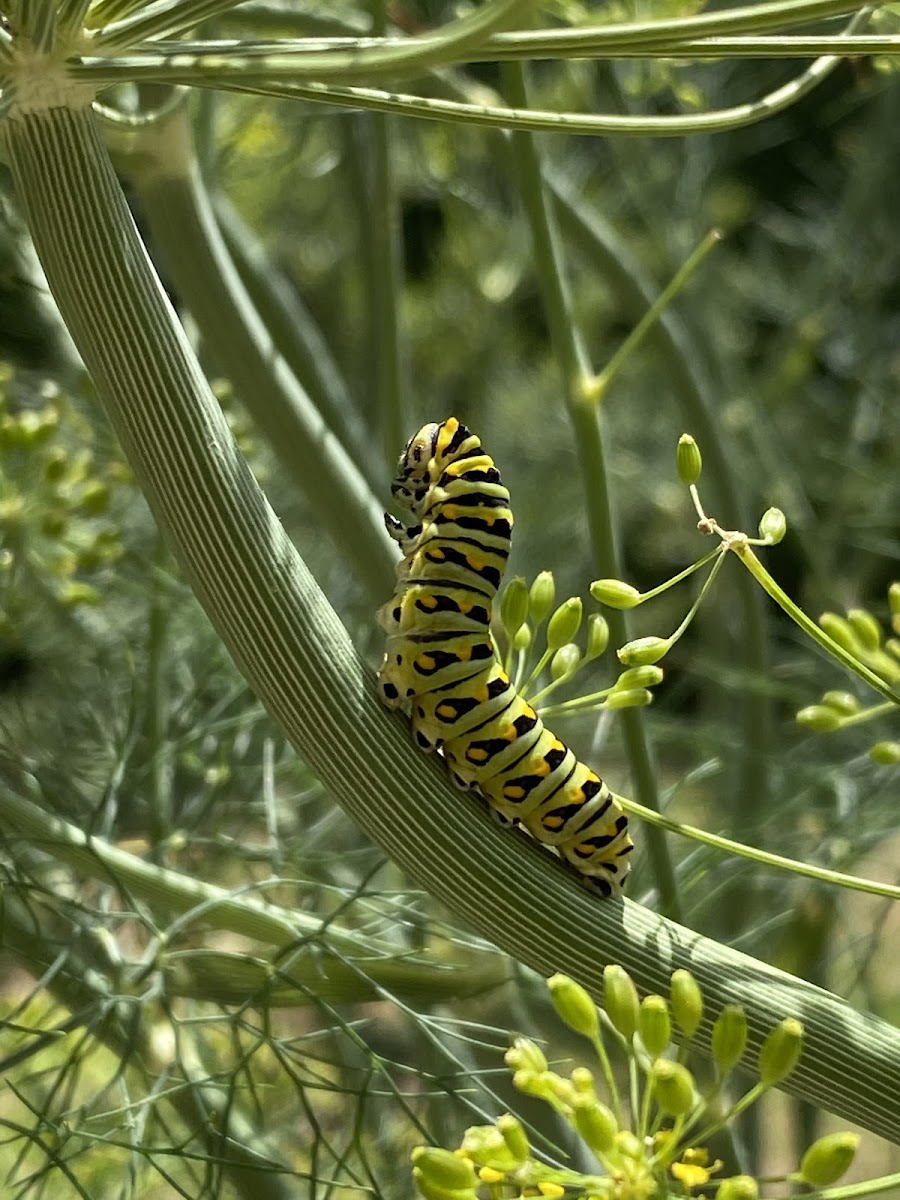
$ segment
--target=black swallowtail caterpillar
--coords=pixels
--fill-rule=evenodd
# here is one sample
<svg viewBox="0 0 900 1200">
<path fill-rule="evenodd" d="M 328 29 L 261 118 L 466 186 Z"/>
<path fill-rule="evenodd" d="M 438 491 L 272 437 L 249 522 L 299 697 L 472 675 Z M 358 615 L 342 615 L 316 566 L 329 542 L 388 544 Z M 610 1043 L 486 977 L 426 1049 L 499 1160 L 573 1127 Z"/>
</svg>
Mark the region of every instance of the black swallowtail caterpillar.
<svg viewBox="0 0 900 1200">
<path fill-rule="evenodd" d="M 386 527 L 403 552 L 395 594 L 378 614 L 387 635 L 386 654 L 379 676 L 379 694 L 388 707 L 409 710 L 415 743 L 425 752 L 440 749 L 456 783 L 477 788 L 504 822 L 521 824 L 538 840 L 554 849 L 605 896 L 619 890 L 628 872 L 631 846 L 625 814 L 601 779 L 552 733 L 514 687 L 497 658 L 490 632 L 491 607 L 507 562 L 513 521 L 508 492 L 492 459 L 483 451 L 479 438 L 453 417 L 426 425 L 410 439 L 400 459 L 391 494 L 410 515 L 407 523 L 385 513 Z"/>
</svg>

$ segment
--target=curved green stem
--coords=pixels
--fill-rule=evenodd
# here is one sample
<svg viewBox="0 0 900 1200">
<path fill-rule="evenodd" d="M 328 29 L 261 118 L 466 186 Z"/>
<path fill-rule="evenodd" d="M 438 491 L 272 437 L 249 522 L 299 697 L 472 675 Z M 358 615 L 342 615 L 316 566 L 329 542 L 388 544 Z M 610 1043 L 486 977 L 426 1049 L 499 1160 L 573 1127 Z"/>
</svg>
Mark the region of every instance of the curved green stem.
<svg viewBox="0 0 900 1200">
<path fill-rule="evenodd" d="M 447 61 L 452 54 L 464 54 L 469 47 L 477 47 L 493 32 L 514 22 L 518 15 L 530 6 L 531 0 L 489 0 L 476 10 L 434 33 L 404 40 L 397 44 L 316 52 L 304 56 L 304 73 L 315 78 L 370 75 L 392 75 L 404 72 L 419 73 L 427 68 Z M 204 18 L 195 11 L 205 5 L 220 11 L 237 5 L 237 0 L 184 0 L 176 9 L 160 13 L 140 12 L 133 18 L 111 26 L 96 35 L 95 44 L 104 54 L 134 46 L 144 39 L 172 37 L 197 25 Z M 218 69 L 227 68 L 240 72 L 247 70 L 247 64 L 239 58 L 231 62 L 220 60 Z M 211 55 L 212 71 L 216 70 L 217 55 Z M 198 70 L 204 70 L 202 56 L 197 59 Z M 274 69 L 278 70 L 278 59 L 275 55 Z"/>
<path fill-rule="evenodd" d="M 470 103 L 441 98 L 428 98 L 392 90 L 320 83 L 271 83 L 263 76 L 252 81 L 248 76 L 228 78 L 210 73 L 201 77 L 189 71 L 170 70 L 163 64 L 149 64 L 138 73 L 140 77 L 298 99 L 344 107 L 399 113 L 427 120 L 461 122 L 466 124 L 522 131 L 542 131 L 589 135 L 678 136 L 691 133 L 712 133 L 740 128 L 770 117 L 789 108 L 813 90 L 844 60 L 840 55 L 830 55 L 819 58 L 791 80 L 758 99 L 721 110 L 678 116 L 599 115 L 531 109 L 526 103 L 506 106 Z M 132 77 L 132 71 L 112 69 L 100 63 L 93 65 L 85 64 L 79 73 L 104 83 Z M 865 9 L 851 25 L 855 29 L 869 14 Z"/>
<path fill-rule="evenodd" d="M 657 297 L 603 367 L 586 385 L 585 399 L 600 404 L 622 368 L 637 351 L 670 303 L 683 289 L 705 260 L 711 251 L 721 240 L 722 235 L 717 229 L 707 234 Z"/>
<path fill-rule="evenodd" d="M 625 810 L 638 816 L 644 821 L 658 826 L 676 835 L 681 835 L 718 850 L 745 858 L 751 861 L 824 883 L 893 900 L 900 900 L 900 886 L 871 880 L 824 867 L 804 863 L 727 838 L 649 810 L 629 799 L 616 795 L 617 799 Z"/>
<path fill-rule="evenodd" d="M 895 706 L 900 704 L 900 693 L 888 683 L 836 642 L 791 599 L 775 581 L 764 567 L 746 540 L 738 539 L 729 547 L 741 561 L 753 577 L 788 616 L 814 641 L 871 687 L 880 693 Z"/>
</svg>

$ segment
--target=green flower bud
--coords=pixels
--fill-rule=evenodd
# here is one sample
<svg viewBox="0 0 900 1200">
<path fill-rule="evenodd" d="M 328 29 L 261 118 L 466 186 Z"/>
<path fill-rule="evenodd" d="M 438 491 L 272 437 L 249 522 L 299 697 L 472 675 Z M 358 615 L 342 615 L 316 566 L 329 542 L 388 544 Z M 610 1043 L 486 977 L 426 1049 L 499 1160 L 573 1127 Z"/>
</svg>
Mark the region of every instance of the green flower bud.
<svg viewBox="0 0 900 1200">
<path fill-rule="evenodd" d="M 550 665 L 550 671 L 551 679 L 555 681 L 572 675 L 576 672 L 582 658 L 581 651 L 576 644 L 570 642 L 563 646 L 553 655 Z"/>
<path fill-rule="evenodd" d="M 722 1181 L 716 1193 L 716 1200 L 758 1200 L 759 1194 L 759 1186 L 757 1180 L 750 1176 L 744 1175 L 738 1175 Z"/>
<path fill-rule="evenodd" d="M 661 996 L 653 994 L 647 996 L 642 1000 L 639 1014 L 638 1031 L 644 1046 L 651 1058 L 659 1058 L 671 1043 L 671 1021 L 666 1000 Z"/>
<path fill-rule="evenodd" d="M 8 531 L 18 530 L 24 524 L 25 510 L 25 504 L 22 496 L 18 495 L 0 501 L 0 525 Z"/>
<path fill-rule="evenodd" d="M 68 525 L 68 518 L 65 512 L 58 510 L 50 510 L 44 514 L 40 522 L 41 532 L 46 536 L 52 539 L 58 539 L 65 531 Z"/>
<path fill-rule="evenodd" d="M 767 1086 L 776 1086 L 792 1073 L 798 1062 L 802 1051 L 803 1027 L 800 1021 L 795 1018 L 786 1018 L 767 1037 L 760 1050 L 758 1065 L 761 1082 Z"/>
<path fill-rule="evenodd" d="M 832 612 L 825 612 L 820 615 L 818 623 L 825 633 L 834 641 L 846 651 L 858 657 L 860 650 L 860 645 L 853 629 L 848 620 Z"/>
<path fill-rule="evenodd" d="M 841 725 L 841 718 L 834 708 L 822 705 L 812 705 L 804 708 L 797 713 L 795 719 L 797 723 L 818 733 L 827 733 L 835 731 Z"/>
<path fill-rule="evenodd" d="M 593 613 L 587 617 L 587 643 L 585 653 L 585 661 L 589 661 L 601 655 L 608 646 L 610 634 L 608 623 L 602 614 Z"/>
<path fill-rule="evenodd" d="M 99 591 L 87 584 L 76 580 L 67 580 L 61 589 L 59 598 L 62 604 L 67 607 L 76 607 L 82 605 L 98 606 L 103 603 L 103 597 Z"/>
<path fill-rule="evenodd" d="M 615 690 L 620 691 L 649 688 L 661 682 L 664 677 L 663 669 L 650 664 L 629 668 L 620 674 L 614 685 Z"/>
<path fill-rule="evenodd" d="M 38 446 L 49 440 L 53 435 L 58 425 L 59 415 L 55 408 L 49 407 L 40 411 L 26 410 L 20 413 L 18 418 L 21 444 L 30 448 Z"/>
<path fill-rule="evenodd" d="M 65 580 L 74 575 L 78 568 L 78 558 L 73 552 L 58 552 L 52 559 L 47 561 L 47 569 L 57 578 Z M 61 596 L 62 603 L 66 603 L 66 596 Z M 58 550 L 62 543 L 57 543 Z M 86 602 L 95 603 L 94 599 Z"/>
<path fill-rule="evenodd" d="M 574 1089 L 579 1095 L 596 1098 L 596 1094 L 595 1083 L 593 1073 L 588 1069 L 584 1067 L 576 1067 L 571 1073 L 570 1078 Z"/>
<path fill-rule="evenodd" d="M 838 1132 L 820 1138 L 809 1147 L 803 1156 L 799 1172 L 804 1181 L 817 1188 L 827 1187 L 836 1182 L 847 1170 L 853 1161 L 860 1139 L 858 1135 L 850 1132 Z"/>
<path fill-rule="evenodd" d="M 443 1188 L 452 1190 L 467 1189 L 474 1189 L 478 1182 L 472 1163 L 469 1159 L 442 1148 L 419 1146 L 411 1153 L 411 1159 L 418 1172 L 418 1178 L 422 1178 Z"/>
<path fill-rule="evenodd" d="M 657 1059 L 651 1070 L 651 1082 L 657 1105 L 663 1114 L 674 1117 L 683 1116 L 690 1112 L 694 1102 L 695 1089 L 692 1075 L 683 1065 L 666 1059 Z"/>
<path fill-rule="evenodd" d="M 461 1152 L 479 1166 L 489 1166 L 497 1170 L 513 1170 L 517 1164 L 499 1129 L 494 1125 L 472 1126 L 466 1130 L 461 1145 Z"/>
<path fill-rule="evenodd" d="M 477 1192 L 475 1188 L 451 1189 L 433 1182 L 416 1167 L 412 1173 L 415 1184 L 421 1196 L 426 1200 L 477 1200 Z"/>
<path fill-rule="evenodd" d="M 507 1147 L 517 1164 L 525 1163 L 530 1156 L 531 1150 L 527 1135 L 520 1121 L 511 1114 L 504 1114 L 497 1118 L 496 1126 L 502 1136 Z"/>
<path fill-rule="evenodd" d="M 515 1088 L 523 1093 L 536 1096 L 545 1099 L 554 1094 L 553 1089 L 549 1082 L 550 1071 L 540 1072 L 527 1069 L 521 1069 L 514 1072 L 512 1081 Z"/>
<path fill-rule="evenodd" d="M 782 541 L 786 533 L 786 519 L 784 513 L 778 508 L 770 507 L 763 515 L 759 523 L 759 536 L 765 540 L 768 545 L 776 545 Z"/>
<path fill-rule="evenodd" d="M 825 693 L 822 698 L 822 703 L 842 715 L 853 715 L 860 710 L 861 704 L 853 694 L 845 691 L 832 690 Z"/>
<path fill-rule="evenodd" d="M 596 1006 L 584 987 L 566 975 L 557 973 L 547 981 L 553 1005 L 560 1018 L 574 1031 L 589 1038 L 595 1038 L 599 1032 L 599 1019 Z"/>
<path fill-rule="evenodd" d="M 621 1130 L 616 1136 L 616 1150 L 624 1157 L 640 1163 L 645 1159 L 645 1150 L 641 1139 L 629 1130 Z"/>
<path fill-rule="evenodd" d="M 881 765 L 893 766 L 900 762 L 900 742 L 896 741 L 881 741 L 872 746 L 869 752 L 870 758 L 875 762 Z"/>
<path fill-rule="evenodd" d="M 896 581 L 891 583 L 888 590 L 888 598 L 891 617 L 891 627 L 895 633 L 900 634 L 900 581 Z"/>
<path fill-rule="evenodd" d="M 590 586 L 591 596 L 600 603 L 615 609 L 631 609 L 641 602 L 641 593 L 631 585 L 617 579 L 602 579 L 593 582 Z"/>
<path fill-rule="evenodd" d="M 613 1150 L 618 1129 L 615 1117 L 611 1110 L 597 1100 L 583 1096 L 578 1096 L 573 1107 L 573 1120 L 578 1133 L 590 1149 L 599 1156 L 607 1155 Z"/>
<path fill-rule="evenodd" d="M 508 637 L 513 638 L 521 626 L 525 623 L 528 613 L 528 590 L 524 578 L 518 576 L 510 580 L 503 592 L 500 605 L 501 624 Z"/>
<path fill-rule="evenodd" d="M 701 475 L 702 467 L 702 458 L 698 445 L 692 436 L 686 433 L 681 435 L 676 449 L 676 466 L 679 477 L 683 483 L 689 486 L 695 484 Z"/>
<path fill-rule="evenodd" d="M 880 648 L 883 637 L 882 629 L 874 616 L 866 610 L 860 608 L 848 609 L 847 616 L 848 620 L 863 647 L 870 651 L 876 651 Z"/>
<path fill-rule="evenodd" d="M 557 650 L 566 644 L 572 641 L 581 626 L 583 607 L 580 597 L 571 597 L 559 606 L 550 618 L 547 630 L 547 647 L 552 651 Z"/>
<path fill-rule="evenodd" d="M 532 639 L 532 630 L 528 624 L 523 624 L 516 633 L 513 639 L 513 647 L 518 652 L 524 652 L 530 646 Z"/>
<path fill-rule="evenodd" d="M 617 651 L 618 659 L 627 666 L 638 666 L 657 663 L 667 653 L 671 646 L 671 639 L 665 639 L 654 636 L 647 636 L 628 642 Z"/>
<path fill-rule="evenodd" d="M 619 710 L 627 708 L 646 706 L 653 702 L 653 694 L 645 689 L 630 689 L 623 691 L 615 690 L 604 700 L 604 707 L 611 710 Z"/>
<path fill-rule="evenodd" d="M 735 1004 L 728 1004 L 721 1012 L 714 1023 L 711 1039 L 711 1048 L 714 1060 L 722 1072 L 728 1072 L 739 1063 L 745 1051 L 747 1038 L 747 1020 L 743 1008 Z"/>
<path fill-rule="evenodd" d="M 565 1078 L 554 1072 L 547 1071 L 542 1078 L 544 1089 L 541 1095 L 551 1095 L 563 1104 L 571 1108 L 577 1098 L 577 1094 L 569 1078 Z"/>
<path fill-rule="evenodd" d="M 885 644 L 885 649 L 894 657 L 900 660 L 900 639 L 896 638 L 890 638 Z M 893 617 L 892 622 L 898 633 L 900 633 L 900 617 Z"/>
<path fill-rule="evenodd" d="M 130 484 L 134 482 L 134 476 L 128 464 L 123 461 L 114 461 L 106 465 L 104 473 L 109 481 L 113 483 Z"/>
<path fill-rule="evenodd" d="M 46 456 L 42 470 L 44 480 L 51 483 L 59 482 L 65 476 L 68 465 L 68 454 L 64 448 L 57 446 L 50 450 Z"/>
<path fill-rule="evenodd" d="M 629 1042 L 637 1029 L 640 1005 L 637 991 L 633 982 L 625 970 L 619 964 L 609 964 L 604 969 L 604 1008 L 614 1028 Z"/>
<path fill-rule="evenodd" d="M 536 627 L 546 618 L 553 606 L 555 598 L 555 581 L 551 571 L 542 571 L 536 577 L 531 586 L 529 593 L 529 613 L 532 621 Z"/>
<path fill-rule="evenodd" d="M 524 1037 L 520 1037 L 515 1039 L 513 1044 L 505 1055 L 505 1063 L 514 1070 L 526 1070 L 541 1073 L 548 1071 L 548 1064 L 544 1053 L 536 1043 Z"/>
<path fill-rule="evenodd" d="M 86 513 L 93 516 L 100 515 L 108 510 L 110 499 L 109 487 L 104 483 L 95 480 L 90 482 L 84 487 L 79 500 L 79 507 Z"/>
<path fill-rule="evenodd" d="M 672 1012 L 677 1024 L 687 1038 L 691 1038 L 698 1028 L 703 1015 L 703 999 L 701 990 L 696 980 L 688 970 L 681 968 L 673 973 L 671 981 L 670 1000 Z"/>
<path fill-rule="evenodd" d="M 0 450 L 11 450 L 22 446 L 22 430 L 17 418 L 9 414 L 4 414 L 0 420 Z"/>
</svg>

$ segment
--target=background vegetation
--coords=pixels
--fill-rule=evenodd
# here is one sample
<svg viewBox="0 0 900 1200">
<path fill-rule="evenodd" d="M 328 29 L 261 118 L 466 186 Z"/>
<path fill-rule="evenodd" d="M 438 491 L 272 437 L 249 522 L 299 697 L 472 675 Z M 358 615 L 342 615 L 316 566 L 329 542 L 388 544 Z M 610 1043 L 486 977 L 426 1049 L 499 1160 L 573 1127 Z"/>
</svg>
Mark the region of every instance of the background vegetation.
<svg viewBox="0 0 900 1200">
<path fill-rule="evenodd" d="M 560 600 L 611 574 L 649 590 L 708 550 L 673 462 L 678 434 L 689 429 L 705 452 L 704 502 L 726 527 L 753 529 L 770 504 L 786 512 L 790 532 L 765 563 L 807 613 L 863 607 L 889 628 L 888 587 L 898 571 L 899 100 L 889 47 L 881 54 L 847 58 L 787 109 L 743 128 L 673 137 L 518 133 L 205 87 L 186 95 L 161 78 L 104 90 L 105 135 L 152 257 L 254 473 L 362 656 L 374 667 L 381 652 L 372 611 L 391 592 L 391 564 L 378 524 L 397 453 L 421 422 L 456 414 L 480 435 L 511 489 L 516 520 L 511 575 L 553 570 Z M 167 549 L 49 294 L 24 226 L 33 219 L 6 175 L 0 299 L 3 373 L 0 412 L 0 810 L 4 891 L 0 1164 L 14 1196 L 412 1195 L 408 1151 L 423 1141 L 455 1146 L 462 1128 L 513 1104 L 548 1154 L 564 1155 L 566 1129 L 510 1090 L 501 1059 L 513 1031 L 551 1039 L 548 1056 L 573 1056 L 536 975 L 492 948 L 510 935 L 504 918 L 477 930 L 401 871 L 340 807 L 251 692 Z M 558 721 L 559 731 L 622 794 L 660 805 L 668 816 L 807 863 L 897 883 L 897 768 L 869 756 L 873 741 L 898 737 L 887 720 L 821 736 L 793 719 L 828 688 L 873 695 L 809 643 L 732 562 L 671 655 L 650 711 Z M 897 909 L 884 897 L 861 895 L 670 837 L 663 843 L 638 827 L 630 899 L 897 1024 Z M 427 96 L 564 111 L 662 116 L 730 108 L 799 76 L 811 59 L 659 57 L 499 63 L 486 52 L 395 85 Z M 193 36 L 267 38 L 380 31 L 415 35 L 453 20 L 453 9 L 424 0 L 375 13 L 348 6 L 227 5 Z M 728 1151 L 752 1174 L 790 1170 L 826 1118 L 805 1102 L 779 1097 Z M 724 234 L 603 392 L 600 420 L 578 394 L 572 356 L 599 372 L 712 228 Z M 624 2 L 597 9 L 562 3 L 542 13 L 541 25 L 587 25 L 688 16 L 690 5 Z M 635 616 L 629 636 L 670 633 L 693 595 L 685 584 Z M 858 1177 L 899 1169 L 895 1151 L 869 1133 Z M 894 34 L 898 6 L 882 5 L 867 32 Z M 853 10 L 803 27 L 811 35 L 837 35 Z M 141 5 L 98 0 L 95 27 Z M 588 692 L 615 677 L 612 651 L 597 663 Z M 326 724 L 313 734 L 322 757 L 341 756 Z M 463 860 L 492 832 L 474 823 Z M 606 490 L 614 538 L 603 540 Z M 527 877 L 534 856 L 514 845 Z"/>
</svg>

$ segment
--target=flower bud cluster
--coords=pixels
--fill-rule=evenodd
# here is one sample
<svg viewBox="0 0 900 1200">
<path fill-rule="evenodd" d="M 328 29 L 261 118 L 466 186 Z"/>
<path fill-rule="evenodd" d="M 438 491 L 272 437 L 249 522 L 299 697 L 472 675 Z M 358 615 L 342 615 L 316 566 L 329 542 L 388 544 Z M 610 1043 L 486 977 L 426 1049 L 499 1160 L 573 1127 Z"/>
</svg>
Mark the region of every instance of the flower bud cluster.
<svg viewBox="0 0 900 1200">
<path fill-rule="evenodd" d="M 529 587 L 524 577 L 516 577 L 509 581 L 500 597 L 499 616 L 507 647 L 506 668 L 513 673 L 515 655 L 520 656 L 515 668 L 522 693 L 536 703 L 559 685 L 570 682 L 582 668 L 601 656 L 609 646 L 610 630 L 606 618 L 600 613 L 585 614 L 582 598 L 573 596 L 556 605 L 556 588 L 552 571 L 539 573 Z M 663 671 L 655 667 L 623 672 L 613 685 L 591 695 L 578 697 L 564 703 L 563 708 L 615 710 L 649 704 L 653 698 L 650 689 L 663 679 Z M 551 683 L 541 687 L 537 681 L 546 669 Z M 533 694 L 532 687 L 537 684 L 540 690 Z"/>
<path fill-rule="evenodd" d="M 895 689 L 900 690 L 900 636 L 887 636 L 874 614 L 864 608 L 850 608 L 843 617 L 835 612 L 824 612 L 819 619 L 819 625 L 833 642 Z M 867 707 L 850 691 L 831 690 L 824 693 L 819 702 L 803 708 L 796 713 L 796 722 L 815 733 L 832 733 L 883 716 L 885 705 L 879 700 Z M 900 764 L 900 740 L 879 740 L 870 747 L 869 754 L 872 760 L 881 765 L 892 766 Z M 893 582 L 888 589 L 891 634 L 900 635 L 900 582 Z"/>
<path fill-rule="evenodd" d="M 103 595 L 93 583 L 124 551 L 113 513 L 118 492 L 132 480 L 122 460 L 105 459 L 92 450 L 93 430 L 54 385 L 45 384 L 37 396 L 31 384 L 26 394 L 14 374 L 7 370 L 0 375 L 0 454 L 3 466 L 0 476 L 0 527 L 3 544 L 0 572 L 17 585 L 6 587 L 0 634 L 5 642 L 17 643 L 23 622 L 33 609 L 34 595 L 40 595 L 63 608 L 101 604 Z"/>
<path fill-rule="evenodd" d="M 687 1048 L 704 1022 L 704 998 L 698 981 L 684 968 L 672 974 L 668 996 L 641 995 L 623 967 L 609 964 L 604 971 L 602 1007 L 598 1005 L 584 987 L 566 975 L 556 973 L 547 983 L 555 1012 L 572 1031 L 588 1040 L 598 1058 L 604 1084 L 584 1065 L 564 1074 L 552 1068 L 543 1049 L 528 1037 L 518 1037 L 504 1056 L 517 1090 L 542 1100 L 571 1127 L 599 1164 L 596 1175 L 550 1165 L 535 1156 L 525 1129 L 515 1116 L 506 1113 L 493 1124 L 468 1128 L 457 1151 L 421 1147 L 413 1153 L 415 1183 L 426 1200 L 483 1200 L 506 1197 L 581 1195 L 596 1200 L 632 1200 L 672 1194 L 692 1194 L 722 1172 L 722 1162 L 711 1161 L 707 1148 L 691 1140 L 700 1128 L 704 1139 L 733 1120 L 770 1087 L 779 1085 L 796 1067 L 802 1048 L 803 1028 L 795 1018 L 783 1019 L 761 1043 L 755 1065 L 760 1081 L 728 1109 L 722 1110 L 722 1084 L 736 1066 L 753 1067 L 747 1059 L 748 1023 L 742 1006 L 730 1003 L 707 1022 L 718 1080 L 705 1096 L 686 1063 Z M 820 1139 L 806 1153 L 791 1180 L 821 1187 L 836 1181 L 850 1165 L 859 1139 L 844 1132 Z M 715 1179 L 718 1200 L 758 1200 L 759 1182 L 747 1174 Z M 630 1065 L 631 1118 L 621 1096 L 608 1046 L 613 1045 Z"/>
</svg>

